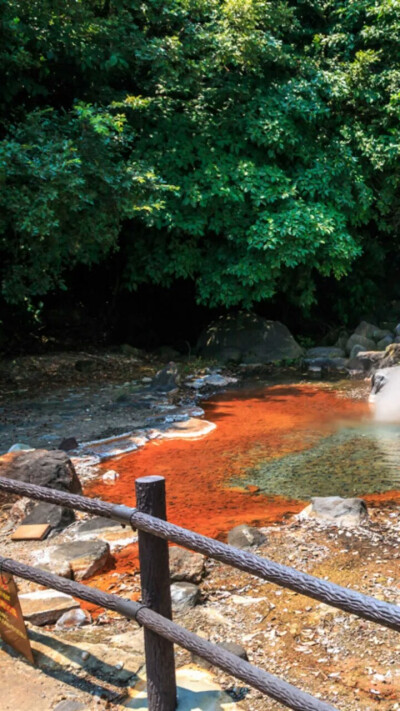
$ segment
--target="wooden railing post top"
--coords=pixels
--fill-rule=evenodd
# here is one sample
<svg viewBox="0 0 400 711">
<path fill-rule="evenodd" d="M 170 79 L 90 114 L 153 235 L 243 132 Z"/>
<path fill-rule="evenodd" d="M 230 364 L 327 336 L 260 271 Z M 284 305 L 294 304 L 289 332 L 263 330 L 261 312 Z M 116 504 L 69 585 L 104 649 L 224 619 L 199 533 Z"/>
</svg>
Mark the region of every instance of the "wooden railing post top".
<svg viewBox="0 0 400 711">
<path fill-rule="evenodd" d="M 136 484 L 144 484 L 148 485 L 152 484 L 156 484 L 160 482 L 165 482 L 165 478 L 161 476 L 157 475 L 149 475 L 151 476 L 146 476 L 136 479 Z"/>
</svg>

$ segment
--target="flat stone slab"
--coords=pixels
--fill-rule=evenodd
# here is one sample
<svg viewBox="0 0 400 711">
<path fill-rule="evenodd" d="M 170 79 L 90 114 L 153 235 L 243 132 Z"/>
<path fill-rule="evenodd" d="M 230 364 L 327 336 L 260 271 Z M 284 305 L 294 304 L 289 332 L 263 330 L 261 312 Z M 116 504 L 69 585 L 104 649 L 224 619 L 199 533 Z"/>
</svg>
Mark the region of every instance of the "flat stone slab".
<svg viewBox="0 0 400 711">
<path fill-rule="evenodd" d="M 54 547 L 45 548 L 35 555 L 36 562 L 39 566 L 56 574 L 62 575 L 64 577 L 72 577 L 76 580 L 83 580 L 90 577 L 96 572 L 104 568 L 110 560 L 110 545 L 105 541 L 96 539 L 94 540 L 82 540 L 69 543 L 65 543 Z"/>
<path fill-rule="evenodd" d="M 54 624 L 65 612 L 80 607 L 74 598 L 66 594 L 51 590 L 43 590 L 19 595 L 19 598 L 24 619 L 29 621 L 36 625 Z"/>
<path fill-rule="evenodd" d="M 177 711 L 238 711 L 241 707 L 230 698 L 213 679 L 213 675 L 209 672 L 194 665 L 189 665 L 176 671 L 178 698 Z M 148 711 L 148 705 L 146 687 L 146 678 L 140 674 L 140 679 L 130 692 L 131 698 L 124 703 L 121 708 L 134 709 L 138 711 Z"/>
<path fill-rule="evenodd" d="M 80 522 L 71 532 L 71 537 L 75 541 L 77 537 L 80 541 L 98 540 L 100 539 L 108 543 L 111 551 L 121 548 L 137 541 L 138 537 L 130 525 L 122 526 L 119 522 L 109 519 L 101 517 L 97 517 Z"/>
</svg>

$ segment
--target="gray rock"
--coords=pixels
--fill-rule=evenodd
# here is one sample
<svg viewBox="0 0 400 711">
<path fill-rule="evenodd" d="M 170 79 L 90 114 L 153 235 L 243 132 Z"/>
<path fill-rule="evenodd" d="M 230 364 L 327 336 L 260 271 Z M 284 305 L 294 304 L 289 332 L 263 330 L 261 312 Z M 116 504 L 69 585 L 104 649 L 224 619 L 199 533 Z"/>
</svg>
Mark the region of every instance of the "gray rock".
<svg viewBox="0 0 400 711">
<path fill-rule="evenodd" d="M 94 517 L 81 522 L 77 525 L 76 530 L 78 537 L 80 533 L 86 533 L 88 532 L 99 531 L 100 534 L 102 529 L 106 529 L 122 527 L 122 525 L 117 521 L 110 519 L 102 517 Z"/>
<path fill-rule="evenodd" d="M 300 518 L 314 518 L 339 526 L 352 527 L 364 524 L 368 521 L 368 513 L 366 504 L 362 499 L 356 498 L 343 498 L 334 496 L 332 497 L 312 497 L 310 505 L 301 512 Z"/>
<path fill-rule="evenodd" d="M 185 581 L 193 583 L 199 583 L 203 577 L 205 564 L 205 560 L 204 556 L 198 553 L 194 553 L 182 548 L 174 546 L 169 549 L 170 573 L 171 581 Z"/>
<path fill-rule="evenodd" d="M 75 437 L 67 437 L 69 438 L 64 438 L 61 442 L 58 448 L 59 449 L 67 452 L 70 451 L 76 450 L 79 446 L 77 441 Z"/>
<path fill-rule="evenodd" d="M 112 482 L 116 481 L 119 477 L 119 473 L 114 470 L 109 470 L 102 475 L 102 480 L 108 482 Z"/>
<path fill-rule="evenodd" d="M 357 357 L 360 352 L 365 352 L 365 351 L 364 347 L 358 344 L 357 344 L 353 346 L 350 353 L 350 359 L 353 359 Z"/>
<path fill-rule="evenodd" d="M 61 615 L 57 621 L 56 626 L 56 630 L 66 630 L 78 628 L 91 623 L 91 619 L 90 614 L 84 610 L 80 608 L 75 608 Z"/>
<path fill-rule="evenodd" d="M 388 335 L 387 335 L 377 342 L 377 346 L 379 350 L 384 351 L 393 341 L 394 337 L 392 334 Z"/>
<path fill-rule="evenodd" d="M 347 358 L 336 357 L 338 358 L 325 358 L 319 357 L 317 358 L 307 358 L 303 361 L 308 370 L 316 372 L 326 371 L 327 372 L 333 372 L 342 371 L 346 370 L 348 362 Z"/>
<path fill-rule="evenodd" d="M 308 349 L 305 354 L 305 359 L 316 358 L 325 358 L 329 359 L 344 358 L 345 356 L 345 352 L 342 348 L 334 346 L 330 347 L 326 346 L 321 346 Z"/>
<path fill-rule="evenodd" d="M 362 336 L 367 339 L 374 340 L 380 337 L 379 335 L 381 331 L 378 326 L 369 323 L 363 320 L 357 327 L 354 332 L 356 334 Z"/>
<path fill-rule="evenodd" d="M 195 380 L 189 381 L 186 382 L 187 386 L 196 390 L 199 390 L 204 388 L 207 386 L 207 382 L 205 377 L 200 377 L 202 378 L 196 378 Z"/>
<path fill-rule="evenodd" d="M 159 392 L 170 392 L 175 390 L 178 388 L 179 380 L 179 376 L 178 369 L 175 363 L 170 362 L 166 367 L 159 371 L 153 379 L 151 387 L 154 391 Z"/>
<path fill-rule="evenodd" d="M 34 505 L 31 511 L 22 522 L 22 525 L 46 524 L 50 524 L 52 531 L 61 531 L 75 521 L 75 514 L 73 510 L 68 508 L 42 502 Z"/>
<path fill-rule="evenodd" d="M 400 323 L 396 325 L 395 330 L 395 335 L 396 337 L 400 337 Z"/>
<path fill-rule="evenodd" d="M 50 451 L 38 449 L 39 450 L 21 451 L 16 451 L 11 458 L 7 455 L 4 457 L 0 457 L 0 476 L 51 488 L 58 490 L 81 494 L 82 490 L 81 485 L 72 463 L 65 452 L 58 450 Z"/>
<path fill-rule="evenodd" d="M 286 326 L 276 321 L 269 321 L 250 312 L 241 311 L 223 316 L 211 323 L 201 336 L 198 342 L 198 353 L 207 358 L 215 358 L 224 363 L 231 356 L 233 348 L 238 361 L 240 351 L 240 361 L 244 364 L 269 363 L 286 359 L 297 359 L 301 357 L 304 350 L 298 345 Z"/>
<path fill-rule="evenodd" d="M 174 612 L 183 611 L 195 607 L 199 599 L 199 588 L 194 584 L 187 582 L 179 582 L 171 584 L 171 594 L 172 608 Z"/>
<path fill-rule="evenodd" d="M 363 351 L 370 351 L 375 349 L 375 344 L 374 340 L 367 338 L 360 334 L 352 334 L 348 340 L 346 344 L 346 351 L 349 355 L 355 345 L 361 346 Z"/>
<path fill-rule="evenodd" d="M 110 561 L 110 549 L 108 543 L 104 541 L 96 539 L 97 540 L 83 540 L 64 544 L 51 548 L 46 549 L 46 554 L 48 560 L 45 564 L 47 569 L 52 572 L 58 570 L 63 566 L 68 565 L 71 572 L 71 577 L 78 581 L 86 579 L 90 577 L 96 572 L 103 569 Z"/>
<path fill-rule="evenodd" d="M 260 530 L 254 527 L 251 527 L 246 524 L 241 524 L 232 529 L 228 533 L 228 544 L 238 548 L 243 549 L 263 544 L 266 540 L 266 538 Z"/>
<path fill-rule="evenodd" d="M 347 364 L 347 369 L 350 371 L 358 371 L 359 373 L 366 374 L 370 373 L 374 368 L 379 367 L 382 360 L 382 351 L 360 351 L 355 358 L 350 359 Z"/>
<path fill-rule="evenodd" d="M 374 340 L 377 342 L 382 339 L 388 336 L 390 336 L 393 341 L 394 336 L 393 332 L 389 329 L 378 329 L 374 334 Z"/>
</svg>

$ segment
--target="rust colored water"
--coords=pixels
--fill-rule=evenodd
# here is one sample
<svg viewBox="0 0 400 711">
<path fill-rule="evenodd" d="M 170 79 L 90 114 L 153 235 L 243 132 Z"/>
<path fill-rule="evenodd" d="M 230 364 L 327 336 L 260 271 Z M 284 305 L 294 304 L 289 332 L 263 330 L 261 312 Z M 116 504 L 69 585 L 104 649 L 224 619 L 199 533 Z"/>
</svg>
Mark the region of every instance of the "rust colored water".
<svg viewBox="0 0 400 711">
<path fill-rule="evenodd" d="M 305 507 L 302 501 L 260 493 L 258 488 L 240 480 L 247 470 L 261 461 L 270 460 L 311 448 L 323 438 L 335 432 L 344 422 L 358 420 L 369 416 L 367 403 L 357 400 L 353 400 L 338 396 L 335 392 L 312 385 L 289 385 L 226 393 L 211 400 L 204 405 L 206 418 L 216 423 L 217 428 L 204 438 L 196 440 L 155 440 L 136 452 L 103 464 L 103 468 L 117 470 L 120 476 L 112 485 L 97 481 L 88 486 L 85 493 L 114 502 L 135 506 L 134 483 L 138 477 L 157 474 L 166 478 L 168 519 L 177 524 L 212 537 L 224 538 L 227 531 L 241 522 L 260 526 L 279 521 Z M 131 571 L 137 554 L 136 546 L 129 546 L 115 556 L 117 572 Z"/>
</svg>

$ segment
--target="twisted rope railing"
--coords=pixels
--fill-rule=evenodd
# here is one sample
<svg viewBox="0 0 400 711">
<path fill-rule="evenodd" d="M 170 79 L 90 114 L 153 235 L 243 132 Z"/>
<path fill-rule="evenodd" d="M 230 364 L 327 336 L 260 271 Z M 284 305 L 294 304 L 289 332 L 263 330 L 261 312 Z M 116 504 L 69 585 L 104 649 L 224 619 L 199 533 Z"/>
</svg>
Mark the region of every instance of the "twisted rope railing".
<svg viewBox="0 0 400 711">
<path fill-rule="evenodd" d="M 315 698 L 267 672 L 257 668 L 233 654 L 201 638 L 139 603 L 125 599 L 55 575 L 21 563 L 0 556 L 0 570 L 7 572 L 95 604 L 122 614 L 126 618 L 135 620 L 144 627 L 166 639 L 205 659 L 209 662 L 295 711 L 338 711 L 334 707 Z"/>
<path fill-rule="evenodd" d="M 193 532 L 130 507 L 108 503 L 100 500 L 62 492 L 51 489 L 0 477 L 0 490 L 16 493 L 35 499 L 49 502 L 115 520 L 147 533 L 183 546 L 226 564 L 334 607 L 387 627 L 400 632 L 400 607 L 302 572 L 295 569 Z"/>
</svg>

